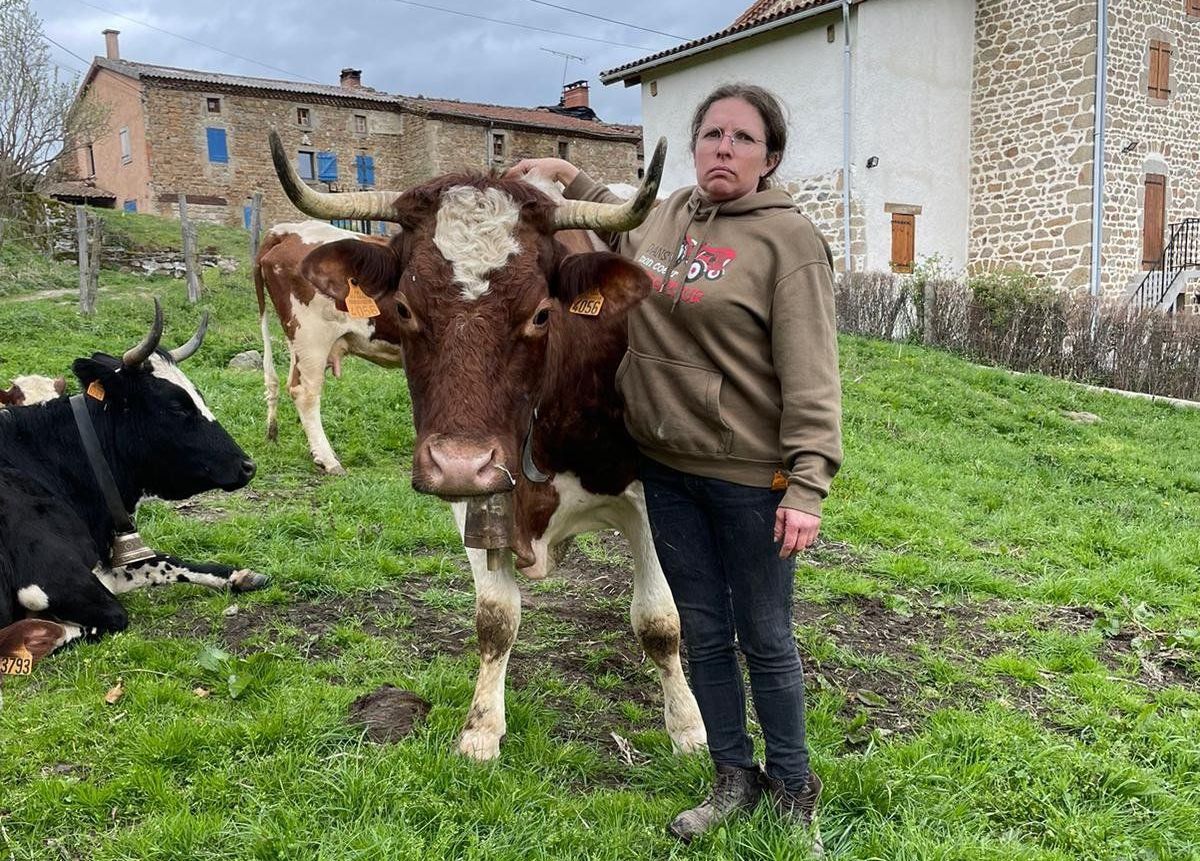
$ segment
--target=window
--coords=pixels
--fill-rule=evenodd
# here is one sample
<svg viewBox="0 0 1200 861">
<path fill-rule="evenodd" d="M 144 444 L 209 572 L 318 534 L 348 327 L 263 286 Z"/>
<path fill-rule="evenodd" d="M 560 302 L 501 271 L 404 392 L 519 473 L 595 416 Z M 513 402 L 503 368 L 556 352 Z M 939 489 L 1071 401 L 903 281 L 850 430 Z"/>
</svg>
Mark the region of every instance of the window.
<svg viewBox="0 0 1200 861">
<path fill-rule="evenodd" d="M 363 134 L 367 133 L 367 119 L 366 115 L 358 114 L 354 114 L 354 129 L 356 133 Z"/>
<path fill-rule="evenodd" d="M 128 128 L 122 128 L 119 132 L 120 145 L 122 162 L 127 163 L 132 161 L 130 138 Z"/>
<path fill-rule="evenodd" d="M 491 157 L 495 160 L 502 159 L 505 154 L 505 135 L 501 132 L 493 132 L 491 135 Z"/>
<path fill-rule="evenodd" d="M 137 200 L 126 200 L 123 204 L 123 211 L 127 213 L 137 213 Z"/>
<path fill-rule="evenodd" d="M 559 140 L 557 145 L 558 151 L 558 156 L 560 159 L 569 160 L 569 154 L 570 146 L 568 141 L 563 141 Z"/>
<path fill-rule="evenodd" d="M 218 114 L 221 113 L 221 99 L 218 97 L 207 97 L 206 101 L 208 113 Z"/>
<path fill-rule="evenodd" d="M 913 270 L 915 238 L 915 215 L 892 212 L 892 242 L 891 267 L 893 272 L 910 274 Z"/>
<path fill-rule="evenodd" d="M 206 130 L 208 157 L 210 163 L 224 164 L 228 163 L 228 154 L 225 128 L 209 127 Z"/>
<path fill-rule="evenodd" d="M 335 154 L 330 152 L 317 152 L 317 156 L 318 179 L 322 182 L 332 182 L 336 181 L 338 177 L 337 160 Z"/>
<path fill-rule="evenodd" d="M 1168 99 L 1170 95 L 1170 89 L 1169 85 L 1170 71 L 1171 46 L 1166 42 L 1158 40 L 1151 40 L 1149 54 L 1149 79 L 1148 94 L 1150 98 Z"/>
<path fill-rule="evenodd" d="M 298 172 L 301 179 L 308 181 L 312 181 L 316 178 L 315 167 L 315 153 L 311 151 L 302 150 L 298 152 L 297 165 Z"/>
<path fill-rule="evenodd" d="M 375 170 L 373 160 L 373 156 L 364 154 L 358 154 L 355 159 L 356 165 L 356 178 L 359 185 L 365 187 L 370 187 L 374 186 L 375 180 Z"/>
<path fill-rule="evenodd" d="M 94 149 L 92 144 L 87 144 L 84 149 L 85 177 L 94 177 L 96 172 L 95 167 Z"/>
<path fill-rule="evenodd" d="M 296 118 L 297 116 L 297 124 L 302 127 L 311 127 L 311 116 L 310 109 L 301 107 L 302 108 L 297 108 Z"/>
</svg>

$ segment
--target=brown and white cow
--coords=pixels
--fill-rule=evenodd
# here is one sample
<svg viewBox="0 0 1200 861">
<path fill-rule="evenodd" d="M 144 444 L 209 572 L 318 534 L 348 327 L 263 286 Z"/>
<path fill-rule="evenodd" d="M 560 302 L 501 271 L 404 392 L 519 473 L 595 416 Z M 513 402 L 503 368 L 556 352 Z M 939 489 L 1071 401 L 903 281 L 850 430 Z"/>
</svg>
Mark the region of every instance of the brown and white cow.
<svg viewBox="0 0 1200 861">
<path fill-rule="evenodd" d="M 516 570 L 538 579 L 552 571 L 557 550 L 576 533 L 601 528 L 616 528 L 628 538 L 635 560 L 631 622 L 642 646 L 659 670 L 664 696 L 666 728 L 677 750 L 690 751 L 705 745 L 705 730 L 679 661 L 679 618 L 652 543 L 641 484 L 636 479 L 636 449 L 624 427 L 614 376 L 626 349 L 625 316 L 650 290 L 649 280 L 639 267 L 612 253 L 595 251 L 584 229 L 628 230 L 642 221 L 654 201 L 666 148 L 661 142 L 637 196 L 623 206 L 554 201 L 526 182 L 474 175 L 447 175 L 406 191 L 323 194 L 309 189 L 296 174 L 276 135 L 271 135 L 272 153 L 283 187 L 297 207 L 316 218 L 367 218 L 397 222 L 403 229 L 385 245 L 356 235 L 311 250 L 301 265 L 301 276 L 343 311 L 365 294 L 384 313 L 397 314 L 416 431 L 412 478 L 415 489 L 450 500 L 461 533 L 477 500 L 511 500 L 513 515 L 506 541 L 512 552 L 494 553 L 468 546 L 476 590 L 476 623 L 481 661 L 474 697 L 459 744 L 460 752 L 479 759 L 495 758 L 506 729 L 503 680 L 521 616 Z"/>
<path fill-rule="evenodd" d="M 326 222 L 310 221 L 277 225 L 270 230 L 255 260 L 254 275 L 264 349 L 264 379 L 267 403 L 267 437 L 276 440 L 279 384 L 272 356 L 266 301 L 268 296 L 282 324 L 290 355 L 288 390 L 298 412 L 315 463 L 329 473 L 339 474 L 344 471 L 325 433 L 321 418 L 320 405 L 327 367 L 331 366 L 335 376 L 340 376 L 340 361 L 345 354 L 356 355 L 388 368 L 402 365 L 398 318 L 393 307 L 374 317 L 355 316 L 312 287 L 300 274 L 300 264 L 310 252 L 324 244 L 350 239 L 387 247 L 386 238 L 370 237 L 337 228 Z"/>
</svg>

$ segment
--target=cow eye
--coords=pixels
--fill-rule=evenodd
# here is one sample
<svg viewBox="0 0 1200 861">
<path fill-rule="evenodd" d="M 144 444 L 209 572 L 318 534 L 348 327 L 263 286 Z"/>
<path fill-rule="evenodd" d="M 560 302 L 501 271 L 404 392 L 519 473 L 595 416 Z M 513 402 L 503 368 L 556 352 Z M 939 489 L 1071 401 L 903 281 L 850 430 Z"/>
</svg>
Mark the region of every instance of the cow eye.
<svg viewBox="0 0 1200 861">
<path fill-rule="evenodd" d="M 397 310 L 398 314 L 402 320 L 408 321 L 412 319 L 413 315 L 411 310 L 406 303 L 402 301 L 397 301 Z"/>
<path fill-rule="evenodd" d="M 541 327 L 548 324 L 550 317 L 550 312 L 549 308 L 540 308 L 535 314 L 532 319 L 532 323 L 536 326 Z"/>
</svg>

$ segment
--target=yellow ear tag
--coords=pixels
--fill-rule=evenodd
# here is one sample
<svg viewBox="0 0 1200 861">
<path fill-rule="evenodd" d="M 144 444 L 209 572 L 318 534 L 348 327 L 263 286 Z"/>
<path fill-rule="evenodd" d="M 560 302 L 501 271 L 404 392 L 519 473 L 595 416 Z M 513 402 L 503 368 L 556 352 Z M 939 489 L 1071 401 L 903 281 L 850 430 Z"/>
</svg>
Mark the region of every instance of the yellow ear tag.
<svg viewBox="0 0 1200 861">
<path fill-rule="evenodd" d="M 354 279 L 348 279 L 348 294 L 345 301 L 350 317 L 357 319 L 367 319 L 377 317 L 380 313 L 379 308 L 373 300 L 363 292 Z"/>
<path fill-rule="evenodd" d="M 13 655 L 0 656 L 0 675 L 28 675 L 32 672 L 33 662 L 33 656 L 22 644 Z"/>
<path fill-rule="evenodd" d="M 773 491 L 783 491 L 788 489 L 788 481 L 787 477 L 782 470 L 777 470 L 773 477 L 770 489 Z"/>
<path fill-rule="evenodd" d="M 596 316 L 600 313 L 604 300 L 603 295 L 597 290 L 593 290 L 589 292 L 582 294 L 573 301 L 569 308 L 569 313 L 589 316 Z"/>
<path fill-rule="evenodd" d="M 90 383 L 86 391 L 86 395 L 98 401 L 103 402 L 106 394 L 103 385 L 97 380 Z"/>
</svg>

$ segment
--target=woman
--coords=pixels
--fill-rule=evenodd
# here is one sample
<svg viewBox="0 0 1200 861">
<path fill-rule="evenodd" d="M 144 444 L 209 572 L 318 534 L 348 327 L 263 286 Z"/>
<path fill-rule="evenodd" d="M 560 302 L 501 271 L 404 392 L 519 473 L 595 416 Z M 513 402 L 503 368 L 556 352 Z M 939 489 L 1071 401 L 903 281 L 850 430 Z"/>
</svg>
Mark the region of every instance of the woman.
<svg viewBox="0 0 1200 861">
<path fill-rule="evenodd" d="M 785 191 L 769 189 L 769 179 L 785 154 L 786 124 L 777 98 L 758 86 L 728 85 L 711 92 L 694 113 L 690 132 L 697 184 L 670 195 L 638 229 L 605 240 L 649 271 L 655 290 L 629 317 L 629 349 L 616 379 L 626 405 L 626 422 L 642 453 L 641 474 L 658 554 L 680 613 L 692 684 L 706 727 L 717 779 L 706 800 L 675 818 L 669 828 L 685 842 L 758 803 L 764 790 L 781 815 L 811 828 L 822 783 L 808 767 L 802 668 L 792 632 L 793 554 L 810 546 L 819 531 L 822 501 L 841 462 L 840 399 L 831 262 L 826 242 Z M 518 163 L 509 175 L 536 174 L 563 182 L 567 198 L 610 201 L 616 198 L 565 160 L 534 158 Z M 765 773 L 754 762 L 735 636 L 748 664 L 752 692 L 767 751 Z"/>
</svg>

